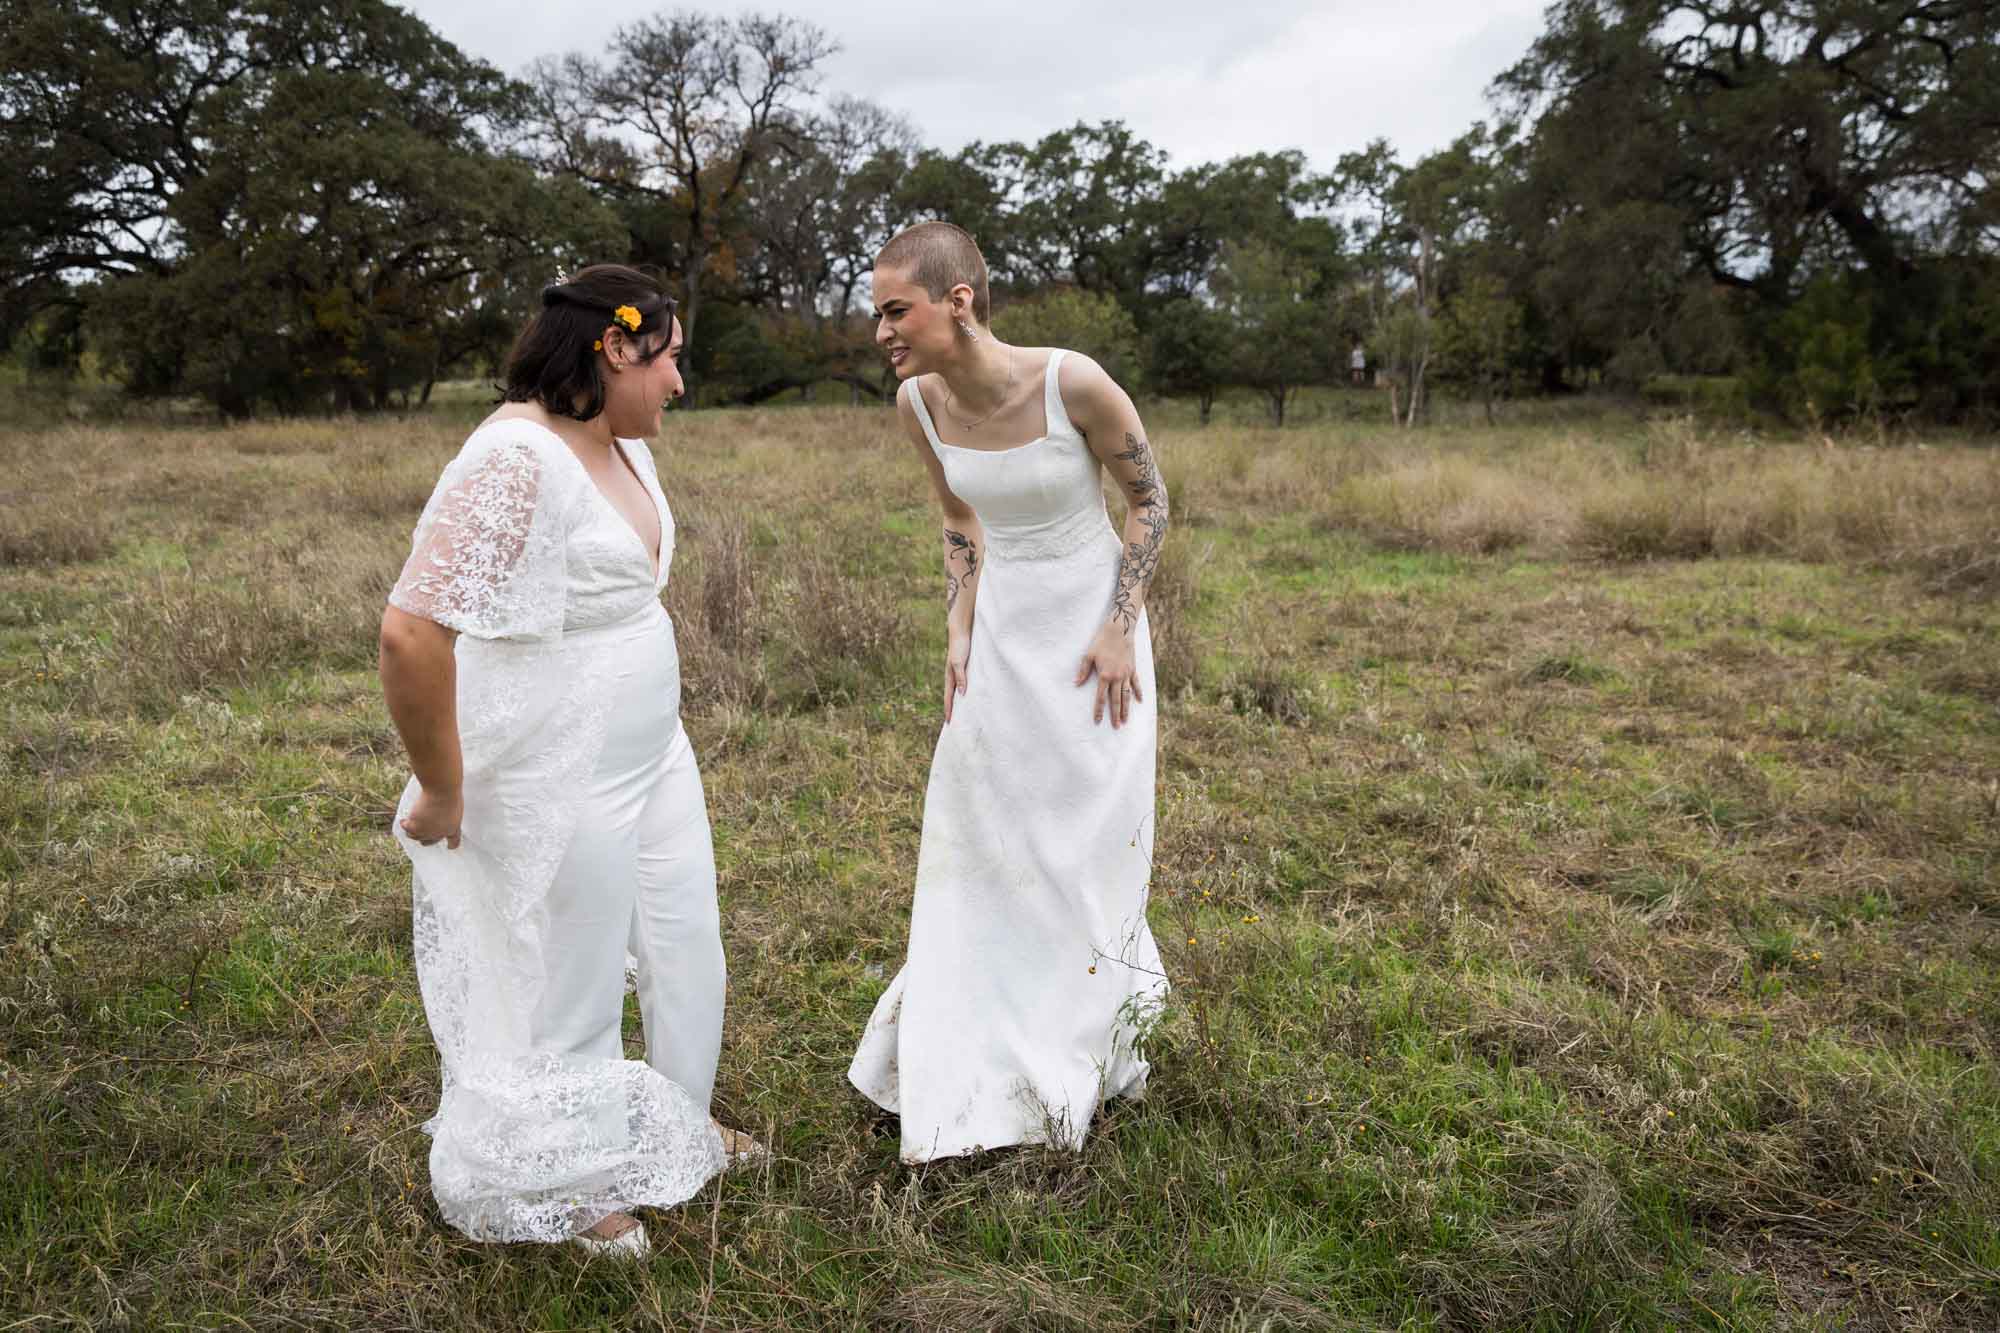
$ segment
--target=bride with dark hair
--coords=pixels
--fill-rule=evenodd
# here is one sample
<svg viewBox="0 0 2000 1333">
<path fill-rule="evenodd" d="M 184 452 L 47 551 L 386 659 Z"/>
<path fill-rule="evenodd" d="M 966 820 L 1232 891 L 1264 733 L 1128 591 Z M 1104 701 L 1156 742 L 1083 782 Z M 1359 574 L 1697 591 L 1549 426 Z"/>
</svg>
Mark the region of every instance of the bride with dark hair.
<svg viewBox="0 0 2000 1333">
<path fill-rule="evenodd" d="M 426 505 L 381 625 L 381 683 L 414 770 L 396 815 L 395 833 L 413 865 L 415 954 L 427 1017 L 442 1060 L 442 1102 L 430 1122 L 432 1187 L 445 1220 L 474 1239 L 560 1241 L 639 1258 L 648 1246 L 632 1207 L 677 1205 L 754 1144 L 710 1119 L 725 990 L 710 832 L 698 769 L 679 717 L 679 672 L 673 628 L 660 601 L 674 550 L 674 524 L 645 439 L 659 434 L 663 407 L 682 392 L 675 302 L 635 269 L 601 264 L 550 287 L 509 357 L 503 403 L 469 437 Z M 636 957 L 646 1059 L 625 1059 L 621 1030 L 627 952 Z"/>
</svg>

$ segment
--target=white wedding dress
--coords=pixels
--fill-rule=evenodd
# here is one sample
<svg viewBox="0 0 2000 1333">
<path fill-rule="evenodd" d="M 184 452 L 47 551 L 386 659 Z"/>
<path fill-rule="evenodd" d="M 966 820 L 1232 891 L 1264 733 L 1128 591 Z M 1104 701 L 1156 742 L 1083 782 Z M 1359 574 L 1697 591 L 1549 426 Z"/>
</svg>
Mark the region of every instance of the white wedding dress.
<svg viewBox="0 0 2000 1333">
<path fill-rule="evenodd" d="M 1136 631 L 1136 663 L 1144 697 L 1121 729 L 1091 721 L 1094 684 L 1073 684 L 1084 653 L 1109 617 L 1122 545 L 1107 516 L 1097 460 L 1064 411 L 1058 386 L 1059 350 L 1046 363 L 1046 434 L 1013 450 L 975 450 L 942 443 L 915 381 L 903 385 L 954 493 L 977 512 L 985 537 L 965 691 L 940 734 L 928 784 L 906 963 L 874 1010 L 848 1074 L 856 1088 L 901 1120 L 902 1159 L 916 1162 L 1021 1143 L 1048 1142 L 1078 1148 L 1102 1099 L 1142 1092 L 1148 1069 L 1134 1042 L 1167 993 L 1166 977 L 1146 916 L 1154 824 L 1156 721 L 1152 651 L 1143 614 Z"/>
<path fill-rule="evenodd" d="M 658 599 L 672 557 L 673 523 L 645 444 L 619 442 L 661 518 L 659 564 L 561 439 L 534 422 L 508 418 L 480 427 L 445 471 L 415 531 L 411 556 L 389 600 L 402 610 L 456 630 L 457 709 L 466 795 L 460 848 L 416 845 L 400 829 L 419 788 L 413 778 L 396 815 L 396 836 L 414 866 L 414 950 L 426 1012 L 442 1063 L 442 1102 L 430 1122 L 432 1187 L 445 1220 L 476 1239 L 560 1241 L 617 1210 L 684 1202 L 725 1164 L 708 1109 L 720 1039 L 723 979 L 709 832 L 698 775 L 678 718 L 679 680 L 672 627 Z M 626 950 L 637 955 L 648 1060 L 624 1059 L 620 1030 Z"/>
</svg>

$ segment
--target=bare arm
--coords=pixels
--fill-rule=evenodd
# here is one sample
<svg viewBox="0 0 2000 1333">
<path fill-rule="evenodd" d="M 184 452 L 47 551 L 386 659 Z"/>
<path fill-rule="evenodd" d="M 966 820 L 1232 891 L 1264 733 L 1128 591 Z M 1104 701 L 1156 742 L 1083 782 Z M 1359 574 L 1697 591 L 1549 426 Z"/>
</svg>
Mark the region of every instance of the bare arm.
<svg viewBox="0 0 2000 1333">
<path fill-rule="evenodd" d="M 1127 502 L 1109 617 L 1080 668 L 1079 685 L 1096 675 L 1098 686 L 1094 717 L 1109 709 L 1114 727 L 1125 722 L 1130 702 L 1143 700 L 1134 662 L 1133 640 L 1151 580 L 1158 566 L 1169 523 L 1168 492 L 1137 412 L 1126 392 L 1090 359 L 1074 355 L 1065 358 L 1059 368 L 1059 386 L 1068 414 Z"/>
<path fill-rule="evenodd" d="M 950 722 L 956 698 L 965 692 L 979 577 L 984 567 L 985 543 L 983 528 L 974 510 L 950 490 L 941 464 L 908 400 L 898 395 L 898 411 L 903 427 L 925 465 L 943 510 L 942 537 L 946 583 L 945 602 L 948 638 L 945 704 L 945 721 Z"/>
<path fill-rule="evenodd" d="M 1128 638 L 1135 628 L 1160 557 L 1170 519 L 1167 489 L 1159 476 L 1150 446 L 1137 431 L 1124 433 L 1124 448 L 1112 457 L 1125 467 L 1111 469 L 1128 499 L 1123 535 L 1124 549 L 1119 563 L 1111 618 Z"/>
<path fill-rule="evenodd" d="M 387 707 L 409 754 L 422 793 L 403 825 L 404 831 L 419 842 L 430 843 L 444 837 L 452 848 L 458 846 L 462 804 L 462 758 L 456 718 L 455 633 L 444 627 L 391 606 L 384 610 L 379 643 L 379 672 Z"/>
</svg>

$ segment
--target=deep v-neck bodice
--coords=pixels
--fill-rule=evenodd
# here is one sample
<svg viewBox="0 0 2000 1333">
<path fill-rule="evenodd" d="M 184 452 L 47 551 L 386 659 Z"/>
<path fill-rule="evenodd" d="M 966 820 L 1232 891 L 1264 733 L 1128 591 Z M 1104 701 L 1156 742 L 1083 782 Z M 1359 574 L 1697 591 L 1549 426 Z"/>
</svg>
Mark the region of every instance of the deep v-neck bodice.
<svg viewBox="0 0 2000 1333">
<path fill-rule="evenodd" d="M 617 440 L 623 465 L 629 467 L 649 498 L 660 524 L 656 556 L 631 519 L 617 506 L 562 436 L 543 424 L 521 417 L 508 417 L 480 428 L 533 439 L 532 453 L 541 460 L 542 489 L 554 495 L 563 550 L 562 625 L 566 632 L 617 623 L 657 603 L 670 575 L 675 538 L 674 518 L 657 478 L 651 455 L 642 440 Z"/>
<path fill-rule="evenodd" d="M 638 483 L 654 511 L 658 533 L 656 541 L 650 548 L 639 528 L 598 483 L 582 459 L 559 432 L 525 416 L 500 417 L 487 425 L 515 422 L 527 425 L 555 441 L 575 466 L 592 495 L 630 537 L 645 560 L 656 591 L 663 584 L 670 559 L 672 518 L 663 493 L 649 474 L 653 469 L 640 466 L 628 441 L 614 436 L 613 444 L 618 458 Z"/>
<path fill-rule="evenodd" d="M 623 440 L 615 440 L 614 445 L 620 460 L 639 485 L 654 513 L 658 537 L 649 550 L 643 531 L 603 488 L 591 477 L 591 487 L 599 499 L 632 534 L 641 551 L 646 554 L 654 581 L 658 583 L 663 570 L 667 524 L 663 499 L 648 482 L 635 463 Z"/>
</svg>

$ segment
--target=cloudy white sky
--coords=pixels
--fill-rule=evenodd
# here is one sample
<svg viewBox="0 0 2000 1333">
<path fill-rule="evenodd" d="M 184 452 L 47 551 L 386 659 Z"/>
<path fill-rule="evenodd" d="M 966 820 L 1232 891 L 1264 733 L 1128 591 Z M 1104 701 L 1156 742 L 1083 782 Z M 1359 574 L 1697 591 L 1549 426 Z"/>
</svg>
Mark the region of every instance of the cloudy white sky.
<svg viewBox="0 0 2000 1333">
<path fill-rule="evenodd" d="M 1407 160 L 1447 143 L 1476 119 L 1491 118 L 1483 94 L 1492 77 L 1520 56 L 1540 29 L 1545 0 L 1160 0 L 1151 3 L 1033 0 L 886 5 L 830 0 L 775 0 L 765 5 L 699 0 L 689 7 L 731 13 L 761 8 L 812 20 L 832 33 L 844 49 L 828 64 L 824 89 L 868 98 L 909 116 L 928 144 L 953 150 L 972 140 L 1031 139 L 1082 120 L 1121 119 L 1184 165 L 1252 151 L 1297 147 L 1322 169 L 1375 137 L 1387 137 Z M 617 26 L 673 6 L 639 0 L 601 0 L 575 7 L 538 0 L 402 0 L 405 5 L 462 48 L 516 74 L 536 56 L 597 48 Z"/>
</svg>

